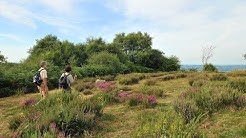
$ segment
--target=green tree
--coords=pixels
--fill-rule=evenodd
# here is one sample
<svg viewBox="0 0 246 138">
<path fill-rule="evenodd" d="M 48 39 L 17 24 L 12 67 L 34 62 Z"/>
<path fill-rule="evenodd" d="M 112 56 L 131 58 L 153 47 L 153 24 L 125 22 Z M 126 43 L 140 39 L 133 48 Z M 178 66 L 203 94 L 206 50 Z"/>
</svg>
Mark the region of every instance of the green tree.
<svg viewBox="0 0 246 138">
<path fill-rule="evenodd" d="M 3 55 L 1 54 L 1 50 L 0 52 L 0 63 L 3 63 L 7 61 L 7 58 Z"/>
<path fill-rule="evenodd" d="M 203 71 L 217 72 L 218 70 L 214 65 L 210 63 L 211 64 L 205 64 L 203 67 Z"/>
<path fill-rule="evenodd" d="M 95 53 L 101 52 L 105 50 L 107 44 L 106 43 L 101 37 L 97 38 L 87 38 L 86 45 L 85 43 L 86 48 L 86 52 L 90 55 L 94 54 Z"/>
<path fill-rule="evenodd" d="M 140 51 L 137 55 L 135 59 L 137 60 L 136 63 L 142 66 L 150 68 L 157 70 L 159 70 L 163 67 L 165 60 L 167 60 L 164 56 L 163 54 L 165 54 L 159 50 L 153 49 L 150 50 L 141 52 Z"/>
<path fill-rule="evenodd" d="M 61 42 L 56 36 L 52 35 L 48 35 L 43 38 L 36 41 L 36 43 L 29 51 L 29 57 L 23 62 L 25 63 L 32 64 L 36 64 L 43 60 L 49 61 L 51 63 L 56 66 L 58 66 L 62 67 L 68 64 L 70 64 L 76 66 L 80 66 L 86 64 L 86 61 L 88 57 L 86 50 L 85 45 L 81 44 L 77 44 L 77 45 L 66 40 Z"/>
<path fill-rule="evenodd" d="M 244 54 L 244 57 L 246 61 L 246 54 Z"/>
<path fill-rule="evenodd" d="M 117 72 L 121 72 L 119 70 L 122 64 L 118 58 L 117 55 L 109 53 L 105 51 L 102 52 L 93 54 L 88 60 L 88 64 L 91 65 L 101 65 L 106 66 L 112 68 Z"/>
<path fill-rule="evenodd" d="M 178 71 L 179 70 L 181 66 L 179 58 L 175 56 L 171 56 L 171 57 L 165 59 L 163 67 L 164 67 L 163 71 Z"/>
<path fill-rule="evenodd" d="M 113 41 L 113 44 L 120 47 L 125 54 L 128 55 L 134 53 L 136 53 L 142 51 L 150 50 L 152 45 L 152 38 L 146 33 L 139 32 L 135 33 L 130 33 L 126 35 L 127 34 L 123 33 L 117 34 Z"/>
</svg>

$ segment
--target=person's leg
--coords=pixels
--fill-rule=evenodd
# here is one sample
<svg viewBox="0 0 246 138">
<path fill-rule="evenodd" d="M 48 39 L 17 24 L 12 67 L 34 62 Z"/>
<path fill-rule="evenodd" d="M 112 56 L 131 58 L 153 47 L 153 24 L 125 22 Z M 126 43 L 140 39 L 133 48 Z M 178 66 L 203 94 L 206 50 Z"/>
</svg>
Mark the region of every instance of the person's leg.
<svg viewBox="0 0 246 138">
<path fill-rule="evenodd" d="M 40 94 L 41 96 L 42 99 L 43 97 L 42 90 L 41 86 L 37 86 Z"/>
</svg>

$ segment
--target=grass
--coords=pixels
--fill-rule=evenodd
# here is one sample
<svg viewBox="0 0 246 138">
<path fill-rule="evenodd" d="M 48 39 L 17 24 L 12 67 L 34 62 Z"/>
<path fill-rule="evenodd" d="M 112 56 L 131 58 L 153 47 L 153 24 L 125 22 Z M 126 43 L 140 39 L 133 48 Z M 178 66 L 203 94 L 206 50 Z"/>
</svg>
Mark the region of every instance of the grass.
<svg viewBox="0 0 246 138">
<path fill-rule="evenodd" d="M 193 73 L 182 73 L 182 77 L 177 77 L 170 79 L 162 79 L 169 73 L 144 74 L 147 76 L 139 79 L 138 83 L 132 84 L 131 85 L 121 84 L 117 81 L 115 81 L 117 85 L 116 91 L 121 89 L 119 88 L 126 88 L 135 93 L 142 92 L 141 87 L 145 85 L 148 87 L 158 88 L 164 91 L 165 96 L 161 96 L 157 98 L 158 103 L 155 108 L 145 108 L 141 106 L 134 106 L 130 107 L 128 104 L 115 102 L 116 103 L 105 104 L 103 115 L 96 120 L 98 125 L 88 134 L 92 137 L 106 137 L 119 138 L 117 137 L 128 138 L 135 137 L 136 130 L 138 130 L 144 125 L 152 123 L 157 124 L 160 118 L 167 114 L 169 116 L 176 118 L 182 118 L 179 114 L 175 112 L 173 105 L 181 93 L 193 87 L 188 84 L 191 79 L 197 80 L 195 77 L 200 75 L 199 80 L 203 79 L 204 73 L 195 72 Z M 244 107 L 239 109 L 229 106 L 204 117 L 199 123 L 196 131 L 201 133 L 210 138 L 224 137 L 227 138 L 242 137 L 246 137 L 246 108 Z M 21 110 L 19 104 L 22 101 L 28 98 L 32 98 L 39 99 L 39 94 L 30 94 L 19 96 L 14 96 L 0 99 L 0 136 L 10 135 L 11 131 L 8 129 L 10 120 L 16 115 L 20 114 Z M 203 85 L 212 85 L 220 87 L 231 81 L 241 80 L 245 80 L 246 76 L 244 75 L 233 72 L 228 75 L 229 76 L 227 80 L 223 81 L 216 80 L 210 81 L 209 77 L 214 76 L 214 73 L 206 73 L 206 76 L 209 82 Z M 97 88 L 92 88 L 90 94 L 86 97 L 91 97 L 99 92 Z M 178 76 L 179 73 L 172 72 L 173 76 Z M 139 74 L 134 74 L 133 77 L 137 77 L 142 76 Z M 82 92 L 81 95 L 86 96 Z M 128 74 L 127 77 L 132 75 Z M 124 77 L 122 74 L 120 77 Z"/>
</svg>

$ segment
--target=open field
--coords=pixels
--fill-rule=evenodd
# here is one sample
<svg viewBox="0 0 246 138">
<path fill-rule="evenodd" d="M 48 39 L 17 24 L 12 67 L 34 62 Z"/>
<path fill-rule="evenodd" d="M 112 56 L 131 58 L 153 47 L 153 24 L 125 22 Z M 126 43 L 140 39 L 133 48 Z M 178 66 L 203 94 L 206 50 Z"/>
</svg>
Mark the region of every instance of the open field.
<svg viewBox="0 0 246 138">
<path fill-rule="evenodd" d="M 161 73 L 139 74 L 134 74 L 120 75 L 115 78 L 105 77 L 104 79 L 110 80 L 114 86 L 112 89 L 105 91 L 94 85 L 95 78 L 80 80 L 74 87 L 77 91 L 81 91 L 80 96 L 89 98 L 100 94 L 117 95 L 121 90 L 130 92 L 134 94 L 156 95 L 157 99 L 157 105 L 149 107 L 145 106 L 145 104 L 130 104 L 129 100 L 123 101 L 116 101 L 104 98 L 104 106 L 102 115 L 96 119 L 96 125 L 85 137 L 109 137 L 116 138 L 120 137 L 124 138 L 137 137 L 144 137 L 143 133 L 143 129 L 147 129 L 146 131 L 154 132 L 150 131 L 148 127 L 143 127 L 150 125 L 157 126 L 163 116 L 167 116 L 175 120 L 182 120 L 183 117 L 181 112 L 178 112 L 175 108 L 175 103 L 182 101 L 181 96 L 195 89 L 197 93 L 201 88 L 201 94 L 204 89 L 208 89 L 215 93 L 221 93 L 225 90 L 231 90 L 236 93 L 240 93 L 239 97 L 245 97 L 245 83 L 243 83 L 239 86 L 231 82 L 240 80 L 242 82 L 246 81 L 246 72 L 220 73 L 178 72 L 174 72 L 172 73 Z M 222 105 L 215 109 L 205 104 L 206 107 L 203 110 L 203 106 L 196 103 L 198 108 L 199 113 L 205 114 L 200 118 L 196 128 L 194 128 L 196 133 L 199 133 L 199 137 L 207 137 L 211 138 L 224 137 L 234 138 L 235 137 L 246 137 L 246 116 L 245 99 L 243 99 L 239 106 L 233 102 L 228 103 L 228 99 L 225 105 Z M 0 99 L 0 136 L 10 135 L 9 123 L 12 118 L 23 112 L 20 103 L 24 100 L 30 98 L 39 99 L 39 93 L 14 96 Z M 204 95 L 210 98 L 208 101 L 214 102 L 212 95 Z M 136 81 L 128 80 L 135 77 L 139 79 Z M 54 91 L 49 95 L 54 95 Z M 168 129 L 171 133 L 175 133 Z M 241 89 L 237 91 L 240 86 Z M 150 137 L 150 135 L 144 135 Z M 223 101 L 224 99 L 219 100 Z"/>
</svg>

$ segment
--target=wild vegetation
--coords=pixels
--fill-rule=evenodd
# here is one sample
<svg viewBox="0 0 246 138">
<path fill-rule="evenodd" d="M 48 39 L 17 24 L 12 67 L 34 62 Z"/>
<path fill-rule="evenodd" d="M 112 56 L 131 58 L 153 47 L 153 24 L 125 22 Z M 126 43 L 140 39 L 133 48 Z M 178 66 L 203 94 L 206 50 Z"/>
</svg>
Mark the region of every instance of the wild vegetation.
<svg viewBox="0 0 246 138">
<path fill-rule="evenodd" d="M 0 55 L 0 97 L 10 96 L 21 91 L 26 93 L 35 91 L 35 87 L 31 84 L 33 75 L 38 70 L 40 61 L 44 60 L 49 62 L 49 67 L 48 71 L 49 79 L 49 89 L 57 88 L 57 81 L 65 65 L 70 64 L 73 68 L 73 73 L 78 75 L 79 78 L 100 76 L 121 74 L 125 74 L 135 72 L 144 72 L 167 71 L 176 71 L 180 69 L 180 63 L 178 58 L 174 56 L 168 57 L 162 52 L 159 50 L 152 48 L 152 38 L 146 33 L 137 32 L 128 34 L 122 33 L 115 36 L 113 42 L 109 43 L 105 42 L 102 38 L 88 38 L 86 42 L 75 44 L 66 40 L 64 41 L 59 40 L 55 35 L 48 35 L 36 41 L 36 43 L 28 52 L 29 56 L 18 64 L 10 63 L 6 63 L 6 58 L 2 55 Z"/>
<path fill-rule="evenodd" d="M 0 131 L 2 135 L 6 134 L 10 136 L 35 137 L 39 136 L 48 137 L 132 137 L 140 138 L 143 137 L 227 137 L 246 137 L 245 131 L 246 125 L 245 121 L 246 105 L 246 97 L 245 93 L 246 83 L 246 71 L 236 71 L 228 73 L 198 72 L 178 72 L 138 73 L 134 73 L 125 75 L 109 76 L 102 76 L 109 81 L 101 82 L 95 82 L 96 77 L 85 78 L 77 81 L 72 94 L 65 94 L 58 91 L 51 91 L 48 99 L 39 102 L 39 94 L 20 95 L 2 99 L 0 103 L 2 115 L 0 117 L 0 121 L 3 123 Z M 137 81 L 128 81 L 133 79 Z"/>
<path fill-rule="evenodd" d="M 86 137 L 111 137 L 142 138 L 171 137 L 178 138 L 195 137 L 199 138 L 206 137 L 212 138 L 223 137 L 246 137 L 246 71 L 244 70 L 226 73 L 220 72 L 211 64 L 207 62 L 211 55 L 211 51 L 204 55 L 204 72 L 198 72 L 195 70 L 180 70 L 180 64 L 178 58 L 174 56 L 166 57 L 164 53 L 158 50 L 152 48 L 152 38 L 146 33 L 137 32 L 139 33 L 121 34 L 117 34 L 112 43 L 107 43 L 101 38 L 90 38 L 85 43 L 75 44 L 68 41 L 61 41 L 55 36 L 49 35 L 37 41 L 35 45 L 30 49 L 28 58 L 18 63 L 10 63 L 6 62 L 6 57 L 0 55 L 0 97 L 5 97 L 0 99 L 0 136 L 18 138 L 43 137 L 47 138 Z M 50 89 L 48 98 L 41 100 L 39 94 L 24 94 L 37 91 L 32 81 L 32 77 L 39 67 L 38 64 L 41 60 L 46 60 L 49 64 L 48 72 Z M 78 75 L 79 79 L 73 86 L 73 93 L 63 93 L 57 89 L 57 81 L 63 69 L 66 64 L 70 64 L 73 68 L 73 73 Z M 98 79 L 104 81 L 96 81 Z M 11 95 L 15 96 L 7 97 Z"/>
</svg>

